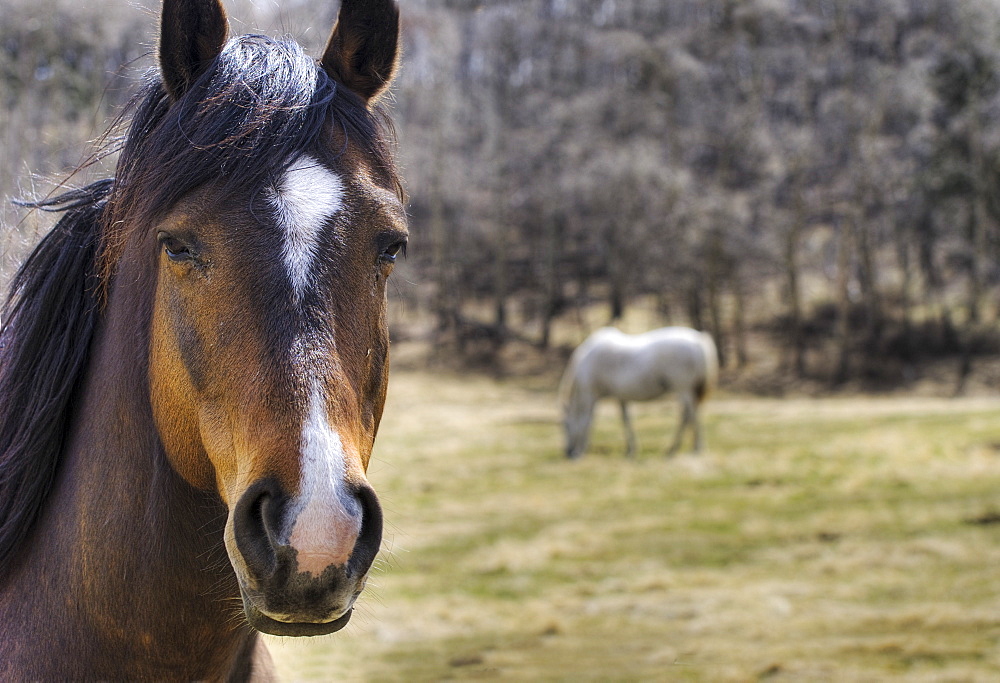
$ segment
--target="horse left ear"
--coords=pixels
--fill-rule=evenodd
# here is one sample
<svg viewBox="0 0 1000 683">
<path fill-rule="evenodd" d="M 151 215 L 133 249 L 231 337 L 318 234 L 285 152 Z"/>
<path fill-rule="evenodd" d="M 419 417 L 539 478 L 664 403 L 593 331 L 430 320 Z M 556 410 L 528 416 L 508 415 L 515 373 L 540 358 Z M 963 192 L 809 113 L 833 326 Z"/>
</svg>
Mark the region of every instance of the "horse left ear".
<svg viewBox="0 0 1000 683">
<path fill-rule="evenodd" d="M 159 52 L 159 60 L 165 88 L 173 101 L 178 100 L 221 52 L 228 37 L 228 21 L 220 0 L 163 0 Z"/>
<path fill-rule="evenodd" d="M 333 79 L 353 91 L 368 103 L 372 103 L 388 86 L 396 70 L 398 60 L 399 12 L 395 0 L 342 0 L 339 15 L 321 61 L 324 69 Z"/>
</svg>

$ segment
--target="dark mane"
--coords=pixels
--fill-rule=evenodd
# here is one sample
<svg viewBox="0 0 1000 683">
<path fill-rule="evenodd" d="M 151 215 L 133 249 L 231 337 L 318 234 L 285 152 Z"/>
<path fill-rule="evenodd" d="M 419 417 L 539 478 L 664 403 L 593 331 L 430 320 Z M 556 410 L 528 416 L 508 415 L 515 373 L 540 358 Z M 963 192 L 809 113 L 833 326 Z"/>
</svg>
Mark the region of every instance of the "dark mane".
<svg viewBox="0 0 1000 683">
<path fill-rule="evenodd" d="M 14 278 L 0 324 L 0 581 L 6 576 L 17 545 L 24 539 L 39 513 L 53 481 L 70 422 L 72 402 L 89 356 L 90 341 L 99 313 L 95 296 L 97 281 L 95 269 L 99 219 L 111 187 L 110 181 L 101 181 L 86 188 L 37 205 L 66 212 L 25 261 Z"/>
<path fill-rule="evenodd" d="M 17 272 L 4 307 L 0 327 L 0 582 L 42 509 L 58 468 L 71 422 L 74 399 L 89 359 L 92 336 L 124 245 L 135 230 L 141 230 L 184 195 L 211 180 L 223 179 L 222 190 L 264 189 L 302 152 L 314 144 L 330 121 L 361 147 L 402 194 L 392 155 L 393 132 L 387 116 L 379 108 L 369 109 L 357 95 L 337 85 L 297 44 L 258 36 L 235 37 L 181 99 L 172 103 L 159 77 L 151 77 L 115 124 L 128 130 L 121 140 L 116 177 L 28 206 L 66 212 Z"/>
</svg>

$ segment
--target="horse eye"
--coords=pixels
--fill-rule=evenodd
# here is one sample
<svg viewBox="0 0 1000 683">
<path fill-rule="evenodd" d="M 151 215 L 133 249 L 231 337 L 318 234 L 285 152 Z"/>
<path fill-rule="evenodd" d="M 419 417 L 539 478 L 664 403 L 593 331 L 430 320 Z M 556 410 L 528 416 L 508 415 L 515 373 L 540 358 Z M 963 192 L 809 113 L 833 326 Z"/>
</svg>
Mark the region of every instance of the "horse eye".
<svg viewBox="0 0 1000 683">
<path fill-rule="evenodd" d="M 384 250 L 381 255 L 381 261 L 388 263 L 395 263 L 397 256 L 401 253 L 405 258 L 406 252 L 406 241 L 400 241 L 395 243 L 394 243 Z"/>
<path fill-rule="evenodd" d="M 182 242 L 165 232 L 158 233 L 158 240 L 168 258 L 177 262 L 188 260 L 194 257 L 190 248 Z"/>
</svg>

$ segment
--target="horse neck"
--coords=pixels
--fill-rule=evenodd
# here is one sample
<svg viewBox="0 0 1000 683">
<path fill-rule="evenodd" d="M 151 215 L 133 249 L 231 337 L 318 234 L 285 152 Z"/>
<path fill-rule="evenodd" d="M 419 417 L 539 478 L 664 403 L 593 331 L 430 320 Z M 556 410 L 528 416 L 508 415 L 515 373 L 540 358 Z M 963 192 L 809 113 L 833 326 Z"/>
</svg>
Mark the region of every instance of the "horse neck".
<svg viewBox="0 0 1000 683">
<path fill-rule="evenodd" d="M 117 678 L 126 670 L 130 678 L 162 678 L 164 673 L 186 679 L 225 678 L 253 649 L 256 637 L 239 617 L 238 588 L 222 542 L 227 510 L 217 497 L 195 490 L 170 469 L 152 421 L 147 374 L 149 304 L 139 292 L 153 292 L 151 283 L 122 276 L 111 295 L 106 313 L 93 342 L 90 367 L 81 392 L 77 417 L 56 487 L 32 544 L 33 557 L 23 564 L 32 568 L 22 573 L 46 575 L 44 601 L 61 618 L 49 619 L 33 606 L 39 622 L 49 622 L 38 642 L 55 642 L 50 625 L 55 622 L 68 631 L 62 642 L 78 650 L 63 657 L 73 676 Z M 39 586 L 29 578 L 28 596 L 37 601 Z M 63 618 L 68 603 L 72 619 Z"/>
</svg>

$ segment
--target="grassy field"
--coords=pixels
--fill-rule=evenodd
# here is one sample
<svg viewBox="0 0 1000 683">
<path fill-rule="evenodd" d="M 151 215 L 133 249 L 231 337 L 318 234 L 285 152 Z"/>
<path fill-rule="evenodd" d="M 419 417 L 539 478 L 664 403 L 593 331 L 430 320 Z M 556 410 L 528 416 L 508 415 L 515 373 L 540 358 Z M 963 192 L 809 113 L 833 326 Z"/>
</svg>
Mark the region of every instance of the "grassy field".
<svg viewBox="0 0 1000 683">
<path fill-rule="evenodd" d="M 289 680 L 424 681 L 450 679 L 740 681 L 765 680 L 828 681 L 992 681 L 1000 679 L 1000 400 L 981 398 L 951 400 L 874 398 L 803 400 L 717 398 L 707 410 L 708 452 L 669 459 L 662 455 L 677 416 L 668 402 L 636 406 L 635 418 L 641 449 L 638 461 L 626 462 L 614 405 L 601 409 L 590 453 L 578 463 L 564 460 L 553 391 L 524 381 L 499 383 L 484 378 L 396 372 L 370 476 L 385 505 L 387 523 L 384 558 L 347 630 L 319 639 L 271 641 L 280 672 Z"/>
</svg>

